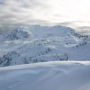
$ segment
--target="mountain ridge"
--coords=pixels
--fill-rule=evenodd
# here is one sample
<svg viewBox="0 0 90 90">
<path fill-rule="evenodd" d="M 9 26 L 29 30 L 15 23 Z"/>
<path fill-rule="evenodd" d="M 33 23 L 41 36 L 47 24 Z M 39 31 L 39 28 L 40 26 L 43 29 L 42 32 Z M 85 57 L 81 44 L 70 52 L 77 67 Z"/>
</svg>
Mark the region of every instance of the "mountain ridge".
<svg viewBox="0 0 90 90">
<path fill-rule="evenodd" d="M 1 42 L 0 51 L 1 51 L 0 56 L 0 66 L 7 66 L 11 65 L 24 64 L 40 62 L 55 61 L 59 61 L 67 60 L 65 61 L 72 60 L 88 60 L 90 59 L 89 52 L 89 39 L 90 41 L 89 36 L 85 35 L 80 35 L 82 34 L 78 33 L 73 29 L 69 27 L 63 26 L 45 26 L 34 25 L 30 26 L 21 26 L 17 27 L 17 29 L 10 31 L 1 35 L 1 39 L 0 44 Z M 83 55 L 88 54 L 85 56 Z"/>
</svg>

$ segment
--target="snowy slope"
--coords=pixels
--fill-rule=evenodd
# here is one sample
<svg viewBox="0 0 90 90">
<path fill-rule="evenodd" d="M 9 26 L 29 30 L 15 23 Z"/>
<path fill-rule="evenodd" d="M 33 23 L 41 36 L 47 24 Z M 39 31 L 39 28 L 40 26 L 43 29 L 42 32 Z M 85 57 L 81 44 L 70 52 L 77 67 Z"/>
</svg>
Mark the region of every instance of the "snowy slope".
<svg viewBox="0 0 90 90">
<path fill-rule="evenodd" d="M 24 65 L 14 66 L 4 67 L 0 68 L 0 90 L 90 90 L 90 62 L 84 61 L 61 61 L 63 62 L 59 61 L 55 61 L 53 62 L 48 62 L 40 63 Z"/>
<path fill-rule="evenodd" d="M 6 66 L 20 64 L 24 64 L 40 62 L 53 61 L 71 60 L 90 60 L 90 39 L 89 35 L 82 35 L 79 33 L 78 33 L 73 29 L 69 27 L 63 26 L 45 26 L 34 25 L 30 26 L 22 26 L 18 27 L 14 30 L 6 32 L 1 35 L 0 36 L 0 66 Z"/>
</svg>

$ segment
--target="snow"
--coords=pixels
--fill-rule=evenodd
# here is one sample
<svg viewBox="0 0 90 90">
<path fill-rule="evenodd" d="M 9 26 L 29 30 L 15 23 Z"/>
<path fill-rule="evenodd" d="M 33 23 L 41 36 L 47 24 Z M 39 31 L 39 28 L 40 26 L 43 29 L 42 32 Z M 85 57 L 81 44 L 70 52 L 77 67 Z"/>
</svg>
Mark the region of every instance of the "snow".
<svg viewBox="0 0 90 90">
<path fill-rule="evenodd" d="M 0 90 L 90 90 L 90 62 L 88 61 L 51 61 L 53 62 L 48 62 L 31 64 L 20 65 L 5 67 L 1 67 L 0 70 Z"/>
<path fill-rule="evenodd" d="M 69 27 L 57 25 L 55 26 L 45 26 L 33 25 L 27 26 L 28 25 L 24 26 L 18 26 L 15 30 L 11 30 L 0 35 L 0 66 L 6 66 L 15 65 L 26 64 L 40 62 L 54 61 L 75 60 L 79 61 L 82 60 L 90 60 L 90 41 L 90 36 L 86 35 L 82 35 L 75 30 Z"/>
<path fill-rule="evenodd" d="M 69 27 L 63 26 L 42 26 L 35 25 L 31 26 L 20 26 L 16 29 L 15 30 L 6 32 L 0 35 L 0 66 L 6 66 L 4 67 L 0 67 L 0 90 L 90 90 L 90 42 L 90 37 L 88 34 L 82 35 L 83 34 L 77 32 L 73 29 Z"/>
</svg>

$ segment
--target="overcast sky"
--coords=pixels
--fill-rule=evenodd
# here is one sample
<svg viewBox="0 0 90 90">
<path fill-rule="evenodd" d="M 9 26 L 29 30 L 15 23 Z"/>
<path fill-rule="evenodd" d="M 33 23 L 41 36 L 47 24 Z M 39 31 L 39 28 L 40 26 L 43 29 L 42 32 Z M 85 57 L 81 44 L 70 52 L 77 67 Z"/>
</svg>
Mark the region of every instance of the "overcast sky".
<svg viewBox="0 0 90 90">
<path fill-rule="evenodd" d="M 0 0 L 0 25 L 18 23 L 25 23 L 29 24 L 34 23 L 38 23 L 38 24 L 43 22 L 54 23 L 66 22 L 79 21 L 89 22 L 90 20 L 90 0 Z"/>
</svg>

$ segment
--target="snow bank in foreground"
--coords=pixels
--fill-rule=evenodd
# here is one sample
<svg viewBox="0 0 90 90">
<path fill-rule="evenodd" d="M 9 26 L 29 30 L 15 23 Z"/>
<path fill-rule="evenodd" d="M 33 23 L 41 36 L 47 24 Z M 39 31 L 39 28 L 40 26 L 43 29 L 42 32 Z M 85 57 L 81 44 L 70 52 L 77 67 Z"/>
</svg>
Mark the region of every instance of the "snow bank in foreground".
<svg viewBox="0 0 90 90">
<path fill-rule="evenodd" d="M 0 90 L 90 90 L 90 62 L 88 61 L 83 62 L 75 61 L 56 61 L 58 62 L 53 62 L 39 63 L 26 65 L 12 66 L 8 67 L 4 67 L 0 68 Z"/>
</svg>

